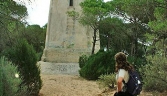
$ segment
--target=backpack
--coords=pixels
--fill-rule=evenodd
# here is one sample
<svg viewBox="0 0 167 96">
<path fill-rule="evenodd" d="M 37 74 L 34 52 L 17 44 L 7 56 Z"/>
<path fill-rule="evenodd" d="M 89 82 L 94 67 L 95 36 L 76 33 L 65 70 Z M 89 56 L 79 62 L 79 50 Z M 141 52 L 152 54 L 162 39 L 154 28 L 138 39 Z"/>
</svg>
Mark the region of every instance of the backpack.
<svg viewBox="0 0 167 96">
<path fill-rule="evenodd" d="M 123 82 L 126 88 L 126 92 L 127 92 L 133 95 L 139 95 L 142 90 L 142 84 L 141 79 L 138 73 L 139 72 L 133 71 L 128 71 L 129 75 L 129 80 L 126 84 L 124 80 Z"/>
</svg>

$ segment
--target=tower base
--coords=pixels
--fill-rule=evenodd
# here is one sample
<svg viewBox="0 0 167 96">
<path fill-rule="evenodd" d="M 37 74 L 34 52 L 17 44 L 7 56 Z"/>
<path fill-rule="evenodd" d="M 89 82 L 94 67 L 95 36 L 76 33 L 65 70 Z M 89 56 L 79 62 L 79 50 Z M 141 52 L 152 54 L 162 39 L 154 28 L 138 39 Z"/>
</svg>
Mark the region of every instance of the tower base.
<svg viewBox="0 0 167 96">
<path fill-rule="evenodd" d="M 91 50 L 85 49 L 69 49 L 57 48 L 53 49 L 49 48 L 51 49 L 44 49 L 43 55 L 41 59 L 41 60 L 45 62 L 60 63 L 78 63 L 79 59 L 79 57 L 83 55 L 83 54 L 85 55 L 89 55 L 91 54 Z"/>
<path fill-rule="evenodd" d="M 47 74 L 51 75 L 55 74 L 59 74 L 74 75 L 79 75 L 79 68 L 80 70 L 79 65 L 78 63 L 53 63 L 40 61 L 39 60 L 38 65 L 39 65 L 41 70 L 41 74 Z"/>
</svg>

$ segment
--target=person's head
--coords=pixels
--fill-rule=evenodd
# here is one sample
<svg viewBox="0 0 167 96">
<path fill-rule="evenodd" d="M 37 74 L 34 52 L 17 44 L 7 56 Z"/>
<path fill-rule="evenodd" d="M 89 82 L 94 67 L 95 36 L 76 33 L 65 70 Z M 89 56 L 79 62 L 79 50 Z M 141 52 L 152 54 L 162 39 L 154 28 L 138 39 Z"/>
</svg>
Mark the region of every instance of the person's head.
<svg viewBox="0 0 167 96">
<path fill-rule="evenodd" d="M 117 73 L 119 69 L 125 69 L 127 72 L 127 70 L 131 70 L 132 68 L 132 66 L 127 62 L 127 58 L 125 54 L 123 52 L 119 52 L 115 55 L 116 67 L 116 71 Z"/>
<path fill-rule="evenodd" d="M 126 55 L 122 52 L 118 52 L 115 56 L 115 60 L 118 64 L 122 64 L 122 63 L 127 61 Z"/>
</svg>

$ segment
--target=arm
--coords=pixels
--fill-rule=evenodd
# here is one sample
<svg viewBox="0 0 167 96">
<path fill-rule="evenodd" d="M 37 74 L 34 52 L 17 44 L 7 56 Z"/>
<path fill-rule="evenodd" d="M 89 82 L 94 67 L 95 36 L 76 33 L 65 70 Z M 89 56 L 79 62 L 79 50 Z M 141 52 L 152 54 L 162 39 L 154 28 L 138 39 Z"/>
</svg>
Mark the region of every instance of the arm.
<svg viewBox="0 0 167 96">
<path fill-rule="evenodd" d="M 117 83 L 117 87 L 118 89 L 117 90 L 118 92 L 122 90 L 122 85 L 123 77 L 118 77 Z"/>
</svg>

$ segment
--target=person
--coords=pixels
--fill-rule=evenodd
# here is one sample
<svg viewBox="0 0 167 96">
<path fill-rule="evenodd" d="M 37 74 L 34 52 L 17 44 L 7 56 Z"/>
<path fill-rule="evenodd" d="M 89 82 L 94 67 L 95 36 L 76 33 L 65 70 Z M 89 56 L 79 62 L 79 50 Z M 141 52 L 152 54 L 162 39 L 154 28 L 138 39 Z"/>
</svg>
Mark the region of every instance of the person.
<svg viewBox="0 0 167 96">
<path fill-rule="evenodd" d="M 134 96 L 132 95 L 126 91 L 126 86 L 125 88 L 124 82 L 127 83 L 129 79 L 129 75 L 128 71 L 133 70 L 133 66 L 129 63 L 128 63 L 126 55 L 122 52 L 118 52 L 115 56 L 116 66 L 115 65 L 116 76 L 117 88 L 117 92 L 113 95 L 116 96 Z"/>
</svg>

